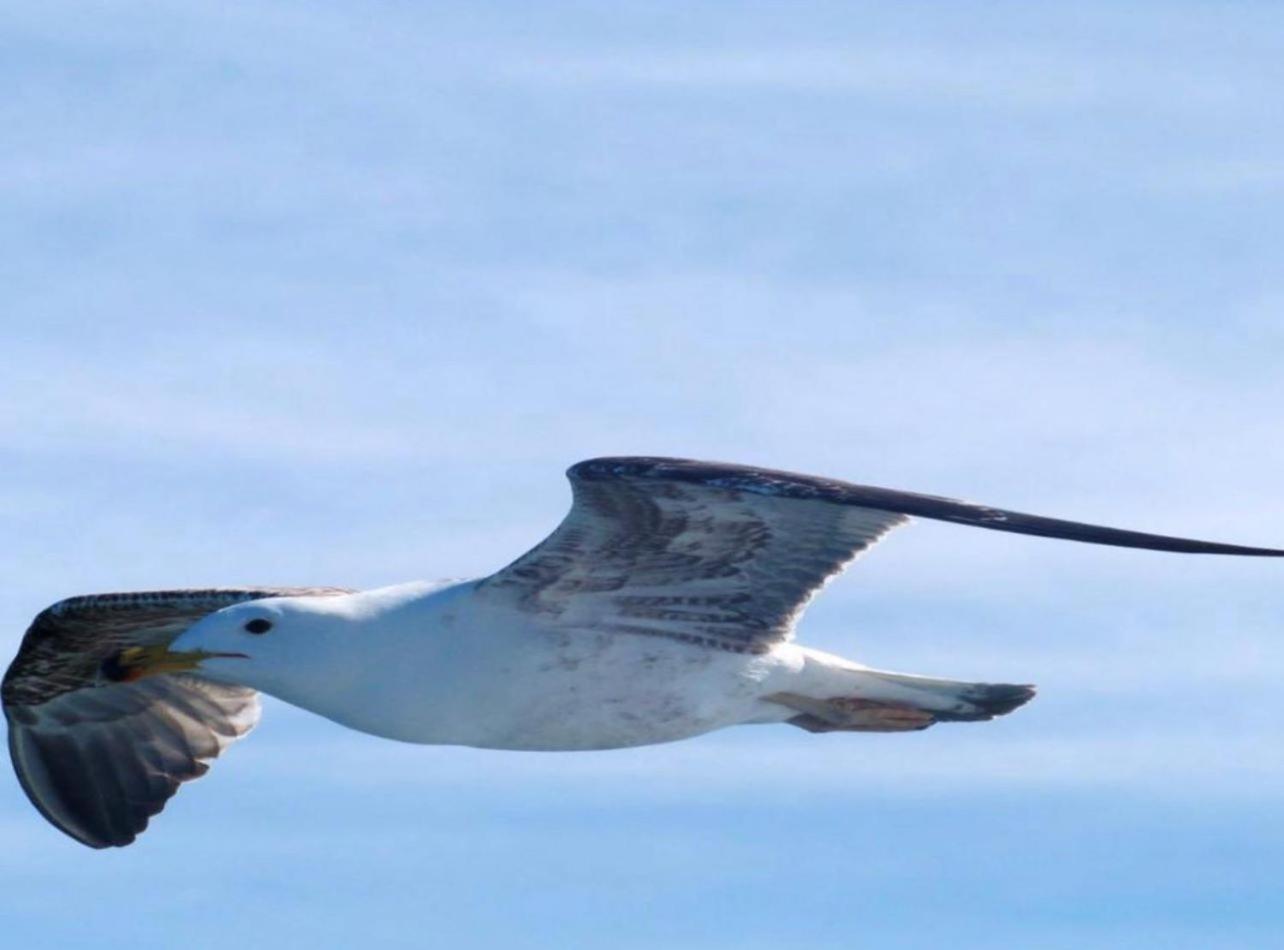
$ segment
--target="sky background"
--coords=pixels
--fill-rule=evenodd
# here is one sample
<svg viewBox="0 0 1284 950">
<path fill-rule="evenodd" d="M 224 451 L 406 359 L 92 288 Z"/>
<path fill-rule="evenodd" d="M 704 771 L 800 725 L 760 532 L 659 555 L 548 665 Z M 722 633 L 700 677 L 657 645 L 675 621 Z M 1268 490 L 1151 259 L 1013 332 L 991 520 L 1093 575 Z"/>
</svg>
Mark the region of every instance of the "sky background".
<svg viewBox="0 0 1284 950">
<path fill-rule="evenodd" d="M 543 537 L 568 505 L 564 467 L 593 454 L 663 454 L 751 462 L 1142 529 L 1254 544 L 1283 545 L 1284 129 L 1279 4 L 736 3 L 15 3 L 0 13 L 0 647 L 11 653 L 32 614 L 60 597 L 95 591 L 252 583 L 367 585 L 491 572 Z M 1039 683 L 1039 699 L 1005 720 L 893 736 L 813 735 L 777 726 L 736 729 L 673 745 L 610 753 L 522 754 L 406 746 L 362 736 L 269 699 L 261 728 L 179 796 L 134 848 L 92 853 L 45 825 L 10 777 L 0 779 L 0 918 L 14 947 L 660 947 L 682 950 L 962 947 L 1262 948 L 1279 939 L 1284 838 L 1284 587 L 1280 563 L 1115 550 L 921 523 L 897 533 L 827 592 L 803 621 L 804 641 L 878 666 L 964 679 Z"/>
</svg>

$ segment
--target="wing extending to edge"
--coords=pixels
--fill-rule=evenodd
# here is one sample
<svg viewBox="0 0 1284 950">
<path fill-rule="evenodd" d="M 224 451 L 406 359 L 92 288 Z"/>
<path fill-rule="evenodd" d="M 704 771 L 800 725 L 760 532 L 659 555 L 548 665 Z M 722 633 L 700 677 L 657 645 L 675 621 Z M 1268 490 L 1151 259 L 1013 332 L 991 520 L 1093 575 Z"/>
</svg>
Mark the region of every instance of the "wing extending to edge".
<svg viewBox="0 0 1284 950">
<path fill-rule="evenodd" d="M 623 457 L 586 460 L 567 471 L 574 492 L 571 512 L 543 543 L 479 584 L 478 593 L 556 621 L 559 626 L 669 637 L 736 652 L 763 652 L 791 636 L 794 623 L 818 588 L 894 527 L 914 516 L 995 530 L 1099 544 L 1175 552 L 1284 557 L 1284 550 L 1242 546 L 1155 535 L 1021 513 L 957 500 L 747 466 L 663 458 Z"/>
<path fill-rule="evenodd" d="M 204 615 L 235 603 L 269 597 L 345 592 L 330 588 L 244 588 L 103 594 L 70 598 L 45 609 L 33 620 L 0 689 L 8 725 L 10 757 L 22 787 L 36 808 L 56 827 L 91 848 L 129 845 L 183 782 L 199 777 L 226 746 L 252 729 L 259 717 L 258 695 L 251 689 L 217 684 L 191 674 L 164 674 L 128 683 L 109 681 L 99 675 L 103 662 L 126 647 L 169 642 Z"/>
</svg>

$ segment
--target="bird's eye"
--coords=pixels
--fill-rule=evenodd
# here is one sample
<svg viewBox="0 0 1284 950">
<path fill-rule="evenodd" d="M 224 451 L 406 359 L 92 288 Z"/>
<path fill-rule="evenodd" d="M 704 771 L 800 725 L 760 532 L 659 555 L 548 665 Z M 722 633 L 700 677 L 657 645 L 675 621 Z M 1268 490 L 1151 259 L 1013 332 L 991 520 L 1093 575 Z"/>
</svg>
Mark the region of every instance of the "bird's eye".
<svg viewBox="0 0 1284 950">
<path fill-rule="evenodd" d="M 261 634 L 265 633 L 271 629 L 272 625 L 271 621 L 261 618 L 256 618 L 247 622 L 244 626 L 245 631 L 254 634 Z"/>
</svg>

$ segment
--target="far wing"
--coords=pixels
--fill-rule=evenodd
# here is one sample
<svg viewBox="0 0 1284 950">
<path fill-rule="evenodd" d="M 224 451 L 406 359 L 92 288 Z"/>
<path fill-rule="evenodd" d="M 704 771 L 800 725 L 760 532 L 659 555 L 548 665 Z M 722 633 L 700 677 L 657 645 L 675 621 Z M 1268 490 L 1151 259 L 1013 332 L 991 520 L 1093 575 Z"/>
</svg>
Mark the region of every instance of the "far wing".
<svg viewBox="0 0 1284 950">
<path fill-rule="evenodd" d="M 190 674 L 158 675 L 130 683 L 111 682 L 100 675 L 103 663 L 126 647 L 169 642 L 202 616 L 234 603 L 268 597 L 342 592 L 334 589 L 246 588 L 105 594 L 71 598 L 42 611 L 30 626 L 0 688 L 8 724 L 10 755 L 20 783 L 35 807 L 55 826 L 82 843 L 97 848 L 130 844 L 184 781 L 199 777 L 226 746 L 249 731 L 258 721 L 259 703 L 253 689 L 220 685 Z"/>
<path fill-rule="evenodd" d="M 791 636 L 794 623 L 818 588 L 894 527 L 916 516 L 1003 531 L 1111 545 L 1191 553 L 1284 556 L 1284 551 L 1154 535 L 1026 514 L 950 499 L 752 467 L 676 459 L 624 457 L 588 460 L 569 469 L 574 504 L 563 522 L 544 542 L 479 585 L 478 593 L 570 628 L 668 637 L 739 652 L 762 652 Z"/>
<path fill-rule="evenodd" d="M 903 514 L 812 499 L 787 499 L 747 488 L 671 477 L 674 463 L 641 464 L 645 460 L 599 460 L 577 464 L 568 473 L 575 496 L 570 514 L 546 541 L 481 584 L 478 592 L 556 621 L 558 625 L 599 631 L 662 636 L 738 652 L 763 652 L 791 635 L 794 620 L 813 593 L 857 555 L 907 519 Z"/>
</svg>

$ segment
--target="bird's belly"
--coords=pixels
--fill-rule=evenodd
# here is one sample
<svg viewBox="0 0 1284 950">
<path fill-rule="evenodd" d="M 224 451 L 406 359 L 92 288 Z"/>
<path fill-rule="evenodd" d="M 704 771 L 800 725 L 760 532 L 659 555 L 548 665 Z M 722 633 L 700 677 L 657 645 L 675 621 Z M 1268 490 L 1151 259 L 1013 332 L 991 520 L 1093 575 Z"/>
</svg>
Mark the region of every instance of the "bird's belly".
<svg viewBox="0 0 1284 950">
<path fill-rule="evenodd" d="M 671 741 L 762 717 L 764 685 L 777 671 L 781 661 L 772 655 L 748 655 L 714 650 L 659 637 L 526 630 L 521 637 L 479 636 L 426 656 L 422 665 L 416 657 L 402 656 L 401 668 L 358 690 L 365 695 L 346 697 L 341 708 L 325 709 L 307 703 L 315 711 L 362 731 L 410 742 L 531 750 L 605 749 Z"/>
</svg>

